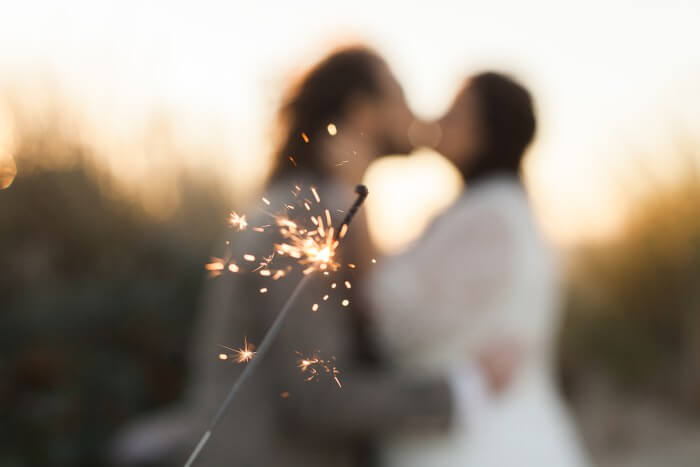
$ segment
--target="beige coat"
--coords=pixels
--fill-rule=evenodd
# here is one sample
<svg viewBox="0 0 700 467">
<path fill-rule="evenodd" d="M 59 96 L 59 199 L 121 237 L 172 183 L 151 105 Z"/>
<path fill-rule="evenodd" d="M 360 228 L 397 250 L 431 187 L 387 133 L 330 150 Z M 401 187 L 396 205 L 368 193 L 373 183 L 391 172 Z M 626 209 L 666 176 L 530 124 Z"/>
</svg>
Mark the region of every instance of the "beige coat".
<svg viewBox="0 0 700 467">
<path fill-rule="evenodd" d="M 360 302 L 341 284 L 347 279 L 352 281 L 362 268 L 355 271 L 344 268 L 343 273 L 332 278 L 318 274 L 300 296 L 270 351 L 229 408 L 195 465 L 205 466 L 304 466 L 370 466 L 371 445 L 381 436 L 396 432 L 443 430 L 449 425 L 452 402 L 448 385 L 442 378 L 418 380 L 409 374 L 399 374 L 384 367 L 373 357 L 373 350 L 365 338 Z M 298 272 L 277 282 L 254 274 L 224 274 L 209 281 L 203 301 L 200 324 L 195 333 L 190 387 L 186 405 L 149 422 L 171 436 L 161 442 L 171 454 L 172 465 L 182 465 L 243 366 L 217 359 L 221 349 L 217 344 L 240 347 L 245 339 L 257 345 L 301 276 Z M 324 358 L 335 357 L 342 389 L 325 373 L 310 382 L 298 367 L 298 352 L 309 356 L 318 350 Z M 244 252 L 259 256 L 269 253 L 272 238 L 249 230 L 232 234 L 231 253 L 240 265 Z M 352 227 L 341 250 L 347 262 L 355 261 L 353 251 L 361 251 L 352 243 L 363 239 L 363 226 L 361 219 Z M 346 209 L 352 201 L 350 188 L 344 196 L 335 196 L 327 186 L 321 189 L 322 201 L 331 208 Z M 274 203 L 289 197 L 292 184 L 282 183 L 265 194 Z M 253 211 L 250 226 L 269 224 L 270 219 Z M 351 301 L 350 307 L 342 307 L 339 302 L 347 296 Z M 329 290 L 330 281 L 338 281 L 338 289 Z M 332 292 L 328 302 L 320 301 L 323 294 Z M 321 304 L 319 311 L 311 312 L 312 303 Z M 269 293 L 259 294 L 259 288 L 268 286 Z M 336 225 L 342 214 L 334 214 Z"/>
</svg>

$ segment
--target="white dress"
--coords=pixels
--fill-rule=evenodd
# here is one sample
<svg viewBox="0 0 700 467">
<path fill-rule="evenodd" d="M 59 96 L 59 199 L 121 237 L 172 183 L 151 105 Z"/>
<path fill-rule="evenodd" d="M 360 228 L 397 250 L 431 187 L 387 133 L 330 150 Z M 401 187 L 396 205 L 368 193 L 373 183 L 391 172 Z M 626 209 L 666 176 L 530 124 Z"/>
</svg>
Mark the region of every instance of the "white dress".
<svg viewBox="0 0 700 467">
<path fill-rule="evenodd" d="M 381 261 L 368 283 L 368 289 L 375 313 L 379 343 L 395 366 L 418 375 L 442 374 L 451 371 L 488 344 L 514 338 L 524 347 L 524 356 L 514 380 L 502 396 L 488 400 L 481 410 L 453 423 L 449 432 L 441 434 L 407 434 L 384 440 L 381 449 L 383 467 L 432 467 L 455 466 L 491 467 L 580 467 L 588 464 L 566 411 L 559 397 L 552 378 L 553 348 L 559 321 L 559 289 L 553 255 L 536 226 L 525 192 L 514 178 L 494 177 L 473 186 L 436 222 L 416 245 L 404 254 Z"/>
</svg>

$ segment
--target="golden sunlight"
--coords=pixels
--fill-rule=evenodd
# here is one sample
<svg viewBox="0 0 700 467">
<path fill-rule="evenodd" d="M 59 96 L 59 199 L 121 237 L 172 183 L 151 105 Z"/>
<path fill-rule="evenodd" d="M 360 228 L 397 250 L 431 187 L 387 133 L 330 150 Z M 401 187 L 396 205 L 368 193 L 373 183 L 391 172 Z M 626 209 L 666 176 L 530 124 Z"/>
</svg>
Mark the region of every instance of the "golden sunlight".
<svg viewBox="0 0 700 467">
<path fill-rule="evenodd" d="M 364 179 L 365 183 L 372 188 L 372 196 L 368 197 L 367 206 L 370 234 L 373 241 L 383 253 L 397 253 L 419 237 L 432 220 L 453 202 L 459 194 L 462 186 L 461 177 L 452 164 L 435 152 L 426 149 L 422 149 L 410 156 L 390 156 L 378 160 L 369 167 Z"/>
</svg>

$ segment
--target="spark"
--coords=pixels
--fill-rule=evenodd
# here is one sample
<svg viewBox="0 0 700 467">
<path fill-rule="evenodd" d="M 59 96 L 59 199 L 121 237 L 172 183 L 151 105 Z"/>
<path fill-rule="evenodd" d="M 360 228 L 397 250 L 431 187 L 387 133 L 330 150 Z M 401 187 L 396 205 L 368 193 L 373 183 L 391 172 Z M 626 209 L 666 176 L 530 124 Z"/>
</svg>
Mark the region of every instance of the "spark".
<svg viewBox="0 0 700 467">
<path fill-rule="evenodd" d="M 236 228 L 240 231 L 245 230 L 248 225 L 245 215 L 239 215 L 234 211 L 232 211 L 229 216 L 229 222 L 232 227 Z"/>
<path fill-rule="evenodd" d="M 275 272 L 272 277 L 273 280 L 277 280 L 285 276 L 286 274 L 286 272 L 285 271 L 280 269 Z"/>
<path fill-rule="evenodd" d="M 339 378 L 340 372 L 335 365 L 335 357 L 325 360 L 321 358 L 318 352 L 309 357 L 305 357 L 301 352 L 296 352 L 299 357 L 297 365 L 301 372 L 306 374 L 306 381 L 311 381 L 324 374 L 329 376 L 337 384 L 339 388 L 343 388 Z"/>
<path fill-rule="evenodd" d="M 215 277 L 221 274 L 225 267 L 224 265 L 225 261 L 220 258 L 213 257 L 210 259 L 210 263 L 205 264 L 205 270 L 208 271 L 211 277 Z"/>
<path fill-rule="evenodd" d="M 265 231 L 264 228 L 265 227 L 254 227 L 252 230 L 256 232 L 263 233 Z"/>
<path fill-rule="evenodd" d="M 325 295 L 324 295 L 322 299 L 324 300 L 322 301 L 327 301 L 329 297 L 329 295 L 327 294 Z"/>
<path fill-rule="evenodd" d="M 239 272 L 240 268 L 234 263 L 230 263 L 228 266 L 228 270 L 233 273 L 235 273 Z"/>
<path fill-rule="evenodd" d="M 263 202 L 264 203 L 268 206 L 270 206 L 271 203 L 270 202 L 267 198 L 263 197 L 261 198 Z"/>
<path fill-rule="evenodd" d="M 347 264 L 348 268 L 352 269 L 356 269 L 356 265 L 352 263 L 348 263 L 350 264 Z"/>
<path fill-rule="evenodd" d="M 335 282 L 331 284 L 331 289 L 335 289 L 337 285 Z"/>
<path fill-rule="evenodd" d="M 314 303 L 311 308 L 313 312 L 314 312 L 318 311 L 319 307 L 320 306 L 316 303 Z"/>
<path fill-rule="evenodd" d="M 294 167 L 297 167 L 297 164 L 293 156 L 289 156 L 289 160 Z"/>
<path fill-rule="evenodd" d="M 345 281 L 344 284 L 347 289 L 351 289 L 352 288 L 351 285 L 350 281 Z"/>
<path fill-rule="evenodd" d="M 343 307 L 347 307 L 350 303 L 351 302 L 347 299 L 343 299 L 341 303 Z"/>
<path fill-rule="evenodd" d="M 222 360 L 226 360 L 228 359 L 228 355 L 224 353 L 220 353 L 218 356 L 219 359 Z"/>
<path fill-rule="evenodd" d="M 329 135 L 334 136 L 337 134 L 337 128 L 335 124 L 331 123 L 330 122 L 327 126 L 327 130 L 329 134 Z"/>
<path fill-rule="evenodd" d="M 317 203 L 320 203 L 320 197 L 315 187 L 311 187 L 311 190 L 314 197 Z"/>
<path fill-rule="evenodd" d="M 224 360 L 230 357 L 235 357 L 236 363 L 245 363 L 251 360 L 255 355 L 254 348 L 256 347 L 252 344 L 248 344 L 247 337 L 244 340 L 244 345 L 242 348 L 236 349 L 220 344 L 220 346 L 224 348 L 233 352 L 234 353 L 229 355 L 225 354 L 219 354 L 219 359 Z M 220 356 L 225 355 L 226 357 L 225 359 Z"/>
<path fill-rule="evenodd" d="M 306 266 L 303 272 L 307 274 L 317 270 L 327 270 L 336 271 L 341 266 L 334 259 L 339 242 L 334 238 L 332 226 L 324 226 L 323 217 L 311 217 L 312 221 L 318 226 L 318 230 L 306 231 L 300 228 L 297 223 L 283 217 L 277 219 L 279 229 L 284 241 L 275 245 L 275 249 L 281 254 L 289 256 L 297 260 L 300 265 Z"/>
<path fill-rule="evenodd" d="M 244 254 L 243 256 L 244 260 L 248 261 L 249 262 L 254 262 L 255 260 L 255 256 L 251 254 Z"/>
<path fill-rule="evenodd" d="M 259 290 L 259 292 L 262 294 L 264 294 L 268 292 L 268 289 L 264 287 Z"/>
<path fill-rule="evenodd" d="M 377 260 L 373 258 L 372 257 L 371 262 L 374 264 L 378 263 L 377 262 Z"/>
<path fill-rule="evenodd" d="M 303 139 L 305 143 L 309 143 L 309 137 L 303 132 L 301 133 L 302 139 Z"/>
<path fill-rule="evenodd" d="M 348 229 L 347 225 L 345 224 L 343 224 L 339 233 L 339 238 L 344 238 L 347 233 Z"/>
</svg>

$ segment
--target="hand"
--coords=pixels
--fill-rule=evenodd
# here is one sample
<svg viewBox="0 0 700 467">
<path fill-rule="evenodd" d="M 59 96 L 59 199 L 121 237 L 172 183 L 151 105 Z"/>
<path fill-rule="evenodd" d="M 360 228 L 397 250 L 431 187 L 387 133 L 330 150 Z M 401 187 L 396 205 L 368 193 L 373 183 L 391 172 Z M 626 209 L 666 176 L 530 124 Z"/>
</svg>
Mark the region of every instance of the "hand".
<svg viewBox="0 0 700 467">
<path fill-rule="evenodd" d="M 478 365 L 487 383 L 489 392 L 494 395 L 498 395 L 508 388 L 518 370 L 523 357 L 523 350 L 521 345 L 514 341 L 502 341 L 485 349 L 478 354 L 477 359 Z"/>
</svg>

